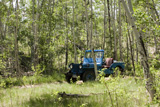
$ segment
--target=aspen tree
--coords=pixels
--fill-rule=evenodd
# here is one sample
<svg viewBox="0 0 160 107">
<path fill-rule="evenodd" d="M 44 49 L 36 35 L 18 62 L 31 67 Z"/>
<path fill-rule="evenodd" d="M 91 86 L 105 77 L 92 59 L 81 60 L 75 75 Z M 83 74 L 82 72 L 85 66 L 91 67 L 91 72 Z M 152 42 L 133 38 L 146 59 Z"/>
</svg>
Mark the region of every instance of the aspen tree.
<svg viewBox="0 0 160 107">
<path fill-rule="evenodd" d="M 73 5 L 75 5 L 75 1 L 73 0 L 72 1 L 73 6 L 72 4 L 73 12 L 73 23 L 72 21 L 73 26 L 72 29 L 74 42 L 74 63 L 78 62 L 77 61 L 77 60 L 76 56 L 77 58 L 76 53 L 75 38 L 75 32 L 74 28 L 75 30 L 74 25 L 75 27 L 74 22 L 74 10 L 75 6 Z"/>
<path fill-rule="evenodd" d="M 113 14 L 113 26 L 114 32 L 113 30 L 114 40 L 114 57 L 113 57 L 116 61 L 117 59 L 117 42 L 116 29 L 115 20 L 116 20 L 115 16 L 116 12 L 115 6 L 116 8 L 116 0 L 114 0 L 114 11 L 112 12 Z"/>
<path fill-rule="evenodd" d="M 123 58 L 122 57 L 122 41 L 121 40 L 122 36 L 121 33 L 122 35 L 121 28 L 122 25 L 121 20 L 121 6 L 120 1 L 118 2 L 119 6 L 119 48 L 120 58 L 121 62 Z"/>
<path fill-rule="evenodd" d="M 112 43 L 111 30 L 111 19 L 110 8 L 110 4 L 109 0 L 107 0 L 108 14 L 108 20 L 109 24 L 108 22 L 109 30 L 109 43 L 110 45 L 109 54 L 110 52 L 109 56 L 112 56 Z"/>
<path fill-rule="evenodd" d="M 65 70 L 67 68 L 68 60 L 68 28 L 67 30 L 68 24 L 68 18 L 67 7 L 68 3 L 67 5 L 67 0 L 66 1 L 65 14 L 66 20 L 65 24 L 66 28 L 66 32 L 65 41 Z"/>
<path fill-rule="evenodd" d="M 105 49 L 105 44 L 106 32 L 107 27 L 106 24 L 107 20 L 106 22 L 106 13 L 107 15 L 106 11 L 107 13 L 106 4 L 106 0 L 104 0 L 104 32 L 103 41 L 102 48 Z"/>
<path fill-rule="evenodd" d="M 150 96 L 152 99 L 153 100 L 155 96 L 156 91 L 153 87 L 153 78 L 150 72 L 149 67 L 147 55 L 146 51 L 142 37 L 138 31 L 135 24 L 132 16 L 129 11 L 127 6 L 124 0 L 120 0 L 118 1 L 122 2 L 124 8 L 128 17 L 128 19 L 130 23 L 135 34 L 136 39 L 138 46 L 138 50 L 140 54 L 141 58 L 141 60 L 143 67 L 144 77 L 146 81 L 146 88 L 150 95 Z"/>
<path fill-rule="evenodd" d="M 20 72 L 19 65 L 18 52 L 19 51 L 18 46 L 18 42 L 17 38 L 18 34 L 18 28 L 19 24 L 18 26 L 19 20 L 18 22 L 18 17 L 19 13 L 18 15 L 19 11 L 18 13 L 19 9 L 19 5 L 18 2 L 20 1 L 16 0 L 16 24 L 14 33 L 15 39 L 15 47 L 14 45 L 15 51 L 15 66 L 16 72 L 19 76 Z"/>
</svg>

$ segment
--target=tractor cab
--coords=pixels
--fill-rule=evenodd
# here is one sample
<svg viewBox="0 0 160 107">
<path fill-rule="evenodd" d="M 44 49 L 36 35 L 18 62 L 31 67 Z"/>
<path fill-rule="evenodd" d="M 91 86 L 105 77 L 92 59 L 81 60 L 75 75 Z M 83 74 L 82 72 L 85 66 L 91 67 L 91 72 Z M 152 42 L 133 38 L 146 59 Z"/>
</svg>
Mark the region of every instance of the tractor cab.
<svg viewBox="0 0 160 107">
<path fill-rule="evenodd" d="M 83 61 L 83 64 L 82 65 L 83 69 L 88 68 L 86 69 L 90 68 L 94 68 L 94 62 L 92 57 L 92 53 L 91 50 L 87 50 L 86 49 L 85 54 Z M 103 64 L 104 50 L 94 50 L 95 57 L 97 66 L 97 68 L 101 68 L 102 64 Z"/>
</svg>

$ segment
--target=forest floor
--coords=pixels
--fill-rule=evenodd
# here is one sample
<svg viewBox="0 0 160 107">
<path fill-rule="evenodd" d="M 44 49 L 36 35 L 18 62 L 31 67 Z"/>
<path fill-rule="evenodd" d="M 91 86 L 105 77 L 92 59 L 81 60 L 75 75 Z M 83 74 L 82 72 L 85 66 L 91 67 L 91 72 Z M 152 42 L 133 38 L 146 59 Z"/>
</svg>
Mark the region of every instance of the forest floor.
<svg viewBox="0 0 160 107">
<path fill-rule="evenodd" d="M 149 95 L 148 94 L 145 88 L 144 82 L 143 79 L 139 78 L 135 80 L 133 77 L 123 77 L 125 78 L 119 77 L 109 77 L 109 78 L 99 81 L 82 83 L 80 84 L 72 83 L 70 84 L 66 82 L 60 82 L 46 83 L 34 85 L 17 86 L 10 88 L 2 89 L 1 87 L 0 92 L 0 107 L 145 107 L 151 105 L 155 106 L 153 107 L 159 106 L 158 104 L 150 103 Z M 73 94 L 88 95 L 90 96 L 78 97 L 68 97 L 70 96 L 62 97 L 57 94 L 61 92 L 64 92 L 68 94 Z"/>
</svg>

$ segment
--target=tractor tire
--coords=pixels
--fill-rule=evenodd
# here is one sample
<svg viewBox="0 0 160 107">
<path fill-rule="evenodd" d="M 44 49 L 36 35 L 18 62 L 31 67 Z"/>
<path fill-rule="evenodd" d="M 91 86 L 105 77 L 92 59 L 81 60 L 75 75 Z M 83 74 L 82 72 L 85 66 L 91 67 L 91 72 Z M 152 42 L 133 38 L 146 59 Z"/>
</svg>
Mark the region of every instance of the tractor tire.
<svg viewBox="0 0 160 107">
<path fill-rule="evenodd" d="M 87 81 L 94 81 L 96 77 L 94 71 L 85 71 L 82 77 L 82 79 L 84 82 Z"/>
<path fill-rule="evenodd" d="M 68 83 L 72 82 L 70 81 L 72 77 L 71 72 L 70 74 L 69 72 L 65 74 L 65 78 Z"/>
<path fill-rule="evenodd" d="M 69 72 L 65 74 L 66 81 L 69 83 L 71 83 L 72 80 L 73 83 L 77 81 L 77 79 L 76 78 L 72 78 L 72 74 Z"/>
<path fill-rule="evenodd" d="M 120 71 L 120 75 L 124 75 L 124 69 L 118 66 L 119 67 L 115 67 L 118 68 L 118 71 Z M 115 71 L 113 75 L 115 76 L 119 75 L 118 74 L 117 70 L 116 72 Z"/>
<path fill-rule="evenodd" d="M 75 83 L 77 80 L 77 78 L 72 78 L 72 82 Z"/>
<path fill-rule="evenodd" d="M 120 67 L 119 66 L 120 75 L 124 75 L 124 69 Z"/>
</svg>

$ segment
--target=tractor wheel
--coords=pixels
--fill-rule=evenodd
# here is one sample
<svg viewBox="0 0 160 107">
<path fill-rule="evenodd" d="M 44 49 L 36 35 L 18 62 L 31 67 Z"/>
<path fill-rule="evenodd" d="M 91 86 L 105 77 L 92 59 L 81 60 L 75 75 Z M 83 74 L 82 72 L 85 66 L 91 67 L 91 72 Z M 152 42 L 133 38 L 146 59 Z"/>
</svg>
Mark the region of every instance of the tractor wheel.
<svg viewBox="0 0 160 107">
<path fill-rule="evenodd" d="M 95 78 L 95 74 L 94 71 L 85 71 L 82 77 L 82 80 L 85 81 L 91 81 L 95 80 L 96 76 Z"/>
<path fill-rule="evenodd" d="M 120 67 L 119 66 L 120 75 L 124 75 L 124 69 Z"/>
<path fill-rule="evenodd" d="M 65 75 L 66 80 L 69 84 L 72 77 L 71 72 L 70 74 L 69 72 L 65 74 Z"/>
<path fill-rule="evenodd" d="M 77 79 L 76 78 L 72 78 L 72 74 L 69 72 L 65 74 L 66 81 L 69 83 L 71 83 L 72 80 L 73 83 L 77 81 Z"/>
<path fill-rule="evenodd" d="M 77 80 L 77 78 L 72 78 L 72 82 L 75 83 Z"/>
<path fill-rule="evenodd" d="M 115 68 L 119 68 L 117 69 L 119 70 L 114 72 L 114 76 L 117 76 L 118 75 L 118 71 L 119 71 L 121 76 L 122 75 L 124 74 L 124 69 L 118 66 L 118 67 Z"/>
</svg>

